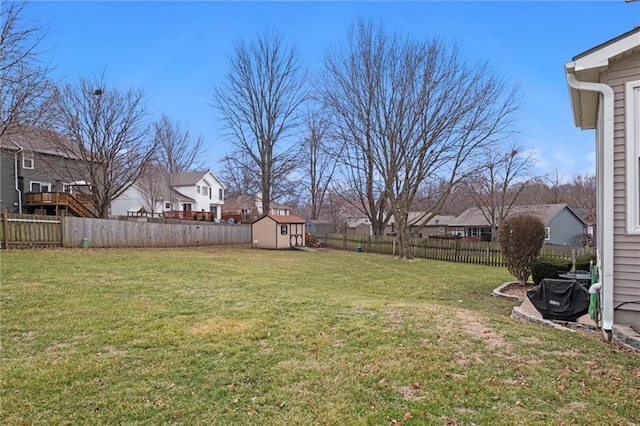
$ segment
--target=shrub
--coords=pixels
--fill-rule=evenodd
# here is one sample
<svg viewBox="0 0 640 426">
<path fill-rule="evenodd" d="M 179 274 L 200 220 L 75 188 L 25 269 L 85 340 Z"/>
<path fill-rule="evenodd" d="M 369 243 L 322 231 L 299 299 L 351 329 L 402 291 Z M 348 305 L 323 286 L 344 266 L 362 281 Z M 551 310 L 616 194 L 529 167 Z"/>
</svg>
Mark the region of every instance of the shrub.
<svg viewBox="0 0 640 426">
<path fill-rule="evenodd" d="M 576 257 L 575 265 L 575 269 L 578 270 L 590 271 L 590 265 L 593 264 L 595 265 L 597 260 L 597 255 L 594 253 L 586 253 Z"/>
<path fill-rule="evenodd" d="M 539 254 L 544 242 L 545 234 L 545 227 L 543 222 L 539 218 L 529 215 L 518 215 L 516 216 L 508 217 L 500 223 L 500 230 L 498 236 L 498 241 L 501 245 L 501 249 L 509 271 L 519 282 L 520 284 L 525 285 L 531 272 L 531 263 Z"/>
<path fill-rule="evenodd" d="M 531 262 L 531 273 L 534 285 L 538 285 L 544 278 L 550 278 L 554 279 L 558 278 L 559 274 L 570 270 L 572 264 L 571 260 L 559 258 L 547 257 L 538 257 Z"/>
</svg>

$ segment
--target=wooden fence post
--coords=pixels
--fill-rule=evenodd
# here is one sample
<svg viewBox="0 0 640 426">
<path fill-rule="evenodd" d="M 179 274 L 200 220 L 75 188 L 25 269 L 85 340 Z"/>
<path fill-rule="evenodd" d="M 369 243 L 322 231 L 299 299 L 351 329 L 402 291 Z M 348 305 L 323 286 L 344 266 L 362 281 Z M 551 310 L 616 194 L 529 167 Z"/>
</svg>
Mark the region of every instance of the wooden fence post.
<svg viewBox="0 0 640 426">
<path fill-rule="evenodd" d="M 9 229 L 8 214 L 6 210 L 6 208 L 3 212 L 3 227 L 4 247 L 5 249 L 9 249 Z"/>
</svg>

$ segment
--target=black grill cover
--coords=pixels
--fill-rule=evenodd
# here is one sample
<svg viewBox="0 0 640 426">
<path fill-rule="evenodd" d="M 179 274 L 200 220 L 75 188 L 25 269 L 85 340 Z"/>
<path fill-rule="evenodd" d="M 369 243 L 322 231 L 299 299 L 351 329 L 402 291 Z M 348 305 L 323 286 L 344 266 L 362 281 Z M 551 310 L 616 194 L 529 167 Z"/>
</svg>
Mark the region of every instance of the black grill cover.
<svg viewBox="0 0 640 426">
<path fill-rule="evenodd" d="M 585 315 L 588 311 L 590 299 L 588 291 L 581 285 L 575 281 L 558 279 L 552 279 L 544 278 L 536 289 L 528 290 L 527 296 L 533 305 L 542 315 L 544 319 L 568 321 L 575 322 L 580 316 Z"/>
</svg>

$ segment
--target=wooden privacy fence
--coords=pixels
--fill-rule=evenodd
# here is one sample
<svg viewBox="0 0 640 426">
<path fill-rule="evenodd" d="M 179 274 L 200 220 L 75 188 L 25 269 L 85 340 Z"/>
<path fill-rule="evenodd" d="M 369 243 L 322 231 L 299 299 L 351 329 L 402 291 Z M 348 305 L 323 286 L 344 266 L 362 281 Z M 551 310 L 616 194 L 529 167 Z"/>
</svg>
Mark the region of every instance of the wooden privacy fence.
<svg viewBox="0 0 640 426">
<path fill-rule="evenodd" d="M 0 223 L 2 240 L 2 248 L 20 248 L 43 247 L 60 247 L 63 245 L 61 217 L 50 216 L 9 214 L 4 212 Z"/>
<path fill-rule="evenodd" d="M 128 221 L 71 217 L 20 215 L 3 213 L 2 230 L 3 248 L 59 246 L 59 247 L 171 247 L 226 244 L 235 245 L 245 245 L 251 243 L 251 227 L 247 225 L 229 225 L 192 221 L 176 224 L 155 223 L 138 221 Z"/>
<path fill-rule="evenodd" d="M 497 242 L 471 241 L 463 239 L 416 239 L 411 240 L 409 247 L 411 254 L 415 257 L 436 260 L 492 266 L 507 266 L 503 258 L 500 246 Z M 323 243 L 325 247 L 347 250 L 393 255 L 398 253 L 397 241 L 389 236 L 378 239 L 368 236 L 337 234 L 328 234 L 316 238 Z M 544 246 L 540 254 L 542 256 L 571 259 L 572 253 L 577 256 L 589 251 L 585 249 L 564 246 Z"/>
</svg>

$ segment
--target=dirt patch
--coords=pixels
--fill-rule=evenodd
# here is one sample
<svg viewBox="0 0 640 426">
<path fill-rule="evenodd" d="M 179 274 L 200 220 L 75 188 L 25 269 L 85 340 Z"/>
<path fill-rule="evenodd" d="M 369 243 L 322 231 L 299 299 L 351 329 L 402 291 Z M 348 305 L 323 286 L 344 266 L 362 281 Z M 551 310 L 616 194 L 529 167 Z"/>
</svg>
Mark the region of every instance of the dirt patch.
<svg viewBox="0 0 640 426">
<path fill-rule="evenodd" d="M 527 283 L 526 285 L 522 285 L 516 282 L 508 285 L 501 289 L 500 292 L 506 295 L 518 297 L 521 300 L 525 300 L 527 296 L 527 291 L 536 287 L 533 283 Z"/>
</svg>

